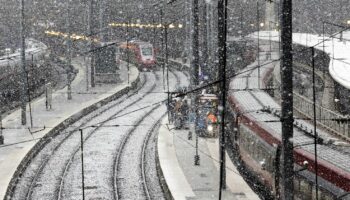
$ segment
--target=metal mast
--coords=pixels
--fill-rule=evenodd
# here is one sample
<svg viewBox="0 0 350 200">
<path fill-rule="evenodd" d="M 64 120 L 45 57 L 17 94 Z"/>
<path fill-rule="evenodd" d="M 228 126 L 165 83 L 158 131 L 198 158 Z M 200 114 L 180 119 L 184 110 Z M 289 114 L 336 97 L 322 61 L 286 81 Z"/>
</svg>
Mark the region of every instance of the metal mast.
<svg viewBox="0 0 350 200">
<path fill-rule="evenodd" d="M 282 93 L 282 115 L 281 119 L 282 123 L 282 194 L 282 199 L 287 200 L 293 200 L 293 181 L 294 171 L 293 166 L 294 162 L 293 153 L 293 140 L 292 142 L 293 134 L 293 68 L 292 41 L 292 0 L 282 0 L 281 33 L 282 50 L 281 65 Z"/>
<path fill-rule="evenodd" d="M 89 5 L 89 33 L 91 38 L 90 39 L 90 43 L 91 61 L 91 72 L 90 70 L 91 76 L 91 87 L 95 87 L 95 81 L 94 77 L 95 77 L 94 58 L 95 60 L 94 53 L 94 42 L 92 38 L 94 33 L 93 34 L 94 29 L 93 10 L 94 0 L 90 0 Z"/>
<path fill-rule="evenodd" d="M 192 47 L 191 72 L 191 77 L 190 81 L 192 88 L 190 89 L 192 89 L 199 85 L 199 54 L 199 1 L 197 0 L 193 0 L 192 9 L 193 14 L 192 19 L 193 17 L 192 26 L 193 24 L 192 41 Z M 194 121 L 195 127 L 196 141 L 198 141 L 199 134 L 197 130 L 198 118 L 198 107 L 197 103 L 198 97 L 197 99 L 198 92 L 194 92 L 192 98 L 192 107 L 195 114 L 195 123 Z M 195 161 L 195 165 L 199 165 L 199 161 L 200 159 L 198 153 L 198 147 L 196 144 L 196 153 L 194 161 Z"/>
<path fill-rule="evenodd" d="M 24 0 L 21 0 L 21 44 L 21 56 L 22 76 L 22 80 L 21 99 L 21 119 L 22 125 L 26 125 L 27 122 L 26 117 L 26 102 L 27 98 L 26 96 L 27 88 L 26 88 L 28 84 L 27 82 L 26 69 L 25 50 L 25 25 L 24 6 Z"/>
<path fill-rule="evenodd" d="M 71 45 L 72 47 L 71 35 L 70 10 L 70 0 L 66 2 L 67 15 L 66 17 L 67 35 L 67 68 L 67 84 L 68 82 L 67 89 L 67 96 L 68 100 L 71 100 L 72 98 L 71 84 L 72 80 L 71 81 L 72 77 L 71 63 L 72 57 Z"/>
<path fill-rule="evenodd" d="M 226 188 L 226 168 L 225 146 L 226 142 L 225 129 L 225 117 L 226 95 L 226 51 L 227 29 L 227 0 L 219 0 L 218 3 L 218 41 L 219 69 L 219 73 L 221 77 L 221 109 L 219 109 L 221 112 L 221 124 L 220 145 L 220 181 L 219 200 L 222 196 L 222 190 Z"/>
</svg>

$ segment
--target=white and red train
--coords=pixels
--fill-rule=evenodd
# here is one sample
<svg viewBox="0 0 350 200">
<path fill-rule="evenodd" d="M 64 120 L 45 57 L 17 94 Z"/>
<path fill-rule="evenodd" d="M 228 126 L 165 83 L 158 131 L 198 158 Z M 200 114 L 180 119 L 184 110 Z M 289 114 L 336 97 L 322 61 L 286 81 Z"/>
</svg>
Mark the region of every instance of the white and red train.
<svg viewBox="0 0 350 200">
<path fill-rule="evenodd" d="M 268 94 L 262 90 L 258 90 L 258 70 L 253 68 L 253 63 L 250 69 L 246 67 L 245 72 L 231 80 L 230 85 L 230 92 L 228 97 L 229 105 L 229 113 L 230 131 L 229 138 L 236 155 L 237 161 L 251 177 L 251 180 L 255 180 L 264 192 L 264 198 L 269 199 L 279 199 L 281 194 L 280 183 L 281 136 L 280 105 Z M 317 130 L 320 137 L 317 144 L 318 162 L 318 199 L 323 200 L 331 200 L 335 199 L 350 200 L 350 151 L 345 148 L 335 146 L 327 143 L 327 134 L 321 130 Z M 295 172 L 294 181 L 295 199 L 303 199 L 307 200 L 316 199 L 315 171 L 314 139 L 311 125 L 301 120 L 295 120 L 293 143 L 294 147 Z M 261 88 L 264 88 L 270 76 L 274 66 L 271 65 L 260 68 L 261 78 Z"/>
<path fill-rule="evenodd" d="M 135 40 L 131 40 L 131 41 L 121 43 L 119 47 L 121 55 L 121 59 L 125 61 L 129 61 L 131 63 L 135 64 L 138 68 L 139 70 L 143 71 L 147 71 L 155 69 L 156 65 L 156 58 L 155 51 L 152 44 L 148 42 L 139 41 Z"/>
</svg>

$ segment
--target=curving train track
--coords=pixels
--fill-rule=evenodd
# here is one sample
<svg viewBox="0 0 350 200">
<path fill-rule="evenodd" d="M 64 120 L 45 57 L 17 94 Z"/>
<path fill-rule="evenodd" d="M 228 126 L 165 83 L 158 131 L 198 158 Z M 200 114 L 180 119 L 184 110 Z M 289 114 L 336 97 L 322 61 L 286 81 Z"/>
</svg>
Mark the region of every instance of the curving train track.
<svg viewBox="0 0 350 200">
<path fill-rule="evenodd" d="M 167 111 L 164 102 L 167 96 L 163 89 L 159 72 L 151 73 L 143 73 L 141 78 L 142 86 L 130 94 L 124 96 L 119 99 L 104 106 L 78 121 L 56 136 L 49 139 L 51 140 L 32 161 L 23 173 L 10 199 L 82 199 L 82 166 L 80 150 L 81 141 L 84 147 L 84 173 L 85 195 L 86 199 L 163 199 L 162 191 L 152 166 L 154 161 L 150 156 L 155 150 L 152 138 L 156 137 L 155 133 L 161 119 Z M 181 83 L 179 76 L 181 74 L 181 79 L 188 78 L 181 72 L 170 72 L 170 89 Z M 83 130 L 83 141 L 80 137 L 80 130 Z"/>
</svg>

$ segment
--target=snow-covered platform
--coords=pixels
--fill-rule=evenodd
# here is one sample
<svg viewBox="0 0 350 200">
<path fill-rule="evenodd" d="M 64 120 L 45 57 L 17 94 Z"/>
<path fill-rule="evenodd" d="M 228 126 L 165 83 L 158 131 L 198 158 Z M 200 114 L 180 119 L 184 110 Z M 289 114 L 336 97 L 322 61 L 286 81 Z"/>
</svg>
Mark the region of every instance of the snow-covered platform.
<svg viewBox="0 0 350 200">
<path fill-rule="evenodd" d="M 0 200 L 5 198 L 7 188 L 16 170 L 26 155 L 38 141 L 52 130 L 59 125 L 64 125 L 64 121 L 72 117 L 78 117 L 82 110 L 98 105 L 102 101 L 106 101 L 111 98 L 116 94 L 122 91 L 126 91 L 126 89 L 138 81 L 139 73 L 135 67 L 130 66 L 130 81 L 128 85 L 127 80 L 127 74 L 126 67 L 122 67 L 121 71 L 122 83 L 106 85 L 96 85 L 96 87 L 87 89 L 87 65 L 82 58 L 75 58 L 72 64 L 79 71 L 72 84 L 72 100 L 67 100 L 67 87 L 53 92 L 52 99 L 52 110 L 46 110 L 45 96 L 37 99 L 31 103 L 32 120 L 33 128 L 30 124 L 29 106 L 27 106 L 27 125 L 21 126 L 21 111 L 17 110 L 11 113 L 7 116 L 3 116 L 2 124 L 3 128 L 2 132 L 5 139 L 4 145 L 0 145 Z"/>
<path fill-rule="evenodd" d="M 304 33 L 293 33 L 293 43 L 295 43 L 307 47 L 314 47 L 319 50 L 326 52 L 330 58 L 329 68 L 329 72 L 333 79 L 340 84 L 346 88 L 350 89 L 350 38 L 350 32 L 345 32 L 342 39 L 340 39 L 340 34 L 336 35 L 333 37 Z M 259 31 L 259 38 L 265 40 L 271 40 L 277 42 L 279 41 L 279 32 L 275 31 Z M 257 38 L 258 36 L 257 32 L 248 36 L 253 38 Z"/>
<path fill-rule="evenodd" d="M 195 134 L 191 140 L 188 139 L 189 130 L 174 130 L 172 125 L 167 125 L 168 121 L 165 117 L 159 130 L 158 143 L 158 153 L 160 172 L 164 178 L 169 193 L 175 200 L 200 199 L 217 199 L 219 194 L 219 146 L 217 138 L 199 138 L 198 152 L 200 157 L 200 165 L 194 165 L 194 157 L 196 152 L 195 143 Z M 238 200 L 251 200 L 260 199 L 247 184 L 241 176 L 233 164 L 228 156 L 226 158 L 226 170 L 227 188 L 223 193 L 223 199 Z"/>
</svg>

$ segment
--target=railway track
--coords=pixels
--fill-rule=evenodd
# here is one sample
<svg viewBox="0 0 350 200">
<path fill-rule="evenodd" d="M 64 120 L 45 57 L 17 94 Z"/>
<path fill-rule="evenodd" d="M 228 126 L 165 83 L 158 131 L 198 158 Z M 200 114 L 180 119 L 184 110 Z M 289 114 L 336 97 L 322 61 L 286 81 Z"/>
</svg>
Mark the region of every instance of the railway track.
<svg viewBox="0 0 350 200">
<path fill-rule="evenodd" d="M 98 124 L 96 128 L 93 128 L 93 130 L 91 130 L 86 134 L 85 135 L 83 143 L 84 143 L 96 134 L 100 134 L 99 133 L 98 131 L 106 125 L 107 126 L 108 126 L 107 123 L 114 118 L 120 114 L 124 111 L 125 111 L 135 103 L 139 101 L 145 96 L 151 92 L 156 88 L 156 84 L 154 83 L 151 88 L 151 89 L 146 92 L 147 93 L 143 95 L 136 100 L 131 102 L 127 105 L 121 109 L 119 110 L 113 115 L 109 117 L 105 120 Z M 74 159 L 77 155 L 80 149 L 80 146 L 78 146 L 75 151 L 73 155 L 71 157 L 69 161 L 66 165 L 60 184 L 59 188 L 58 199 L 64 199 L 63 194 L 65 183 L 65 178 L 67 177 L 68 173 L 68 171 L 73 163 Z M 86 146 L 85 143 L 84 146 Z"/>
<path fill-rule="evenodd" d="M 146 169 L 150 170 L 150 168 L 146 167 L 147 163 L 146 156 L 148 155 L 147 150 L 147 145 L 154 131 L 159 124 L 161 120 L 166 113 L 166 109 L 164 106 L 158 105 L 145 114 L 149 118 L 141 118 L 137 123 L 147 124 L 147 127 L 138 126 L 133 128 L 129 134 L 124 137 L 118 151 L 114 167 L 114 182 L 115 199 L 163 199 L 152 190 L 154 181 L 149 181 L 152 177 L 147 177 L 148 171 Z M 178 72 L 170 71 L 175 77 L 176 83 L 172 85 L 181 85 L 181 84 Z M 130 177 L 130 174 L 135 174 L 135 176 Z M 136 165 L 130 163 L 139 163 Z M 161 191 L 160 187 L 157 191 Z M 147 131 L 144 131 L 146 127 Z M 143 148 L 139 148 L 140 145 Z M 156 152 L 150 152 L 154 154 Z"/>
<path fill-rule="evenodd" d="M 72 136 L 77 136 L 73 134 L 80 130 L 79 129 L 84 127 L 88 125 L 88 123 L 92 121 L 93 117 L 107 112 L 111 109 L 117 106 L 124 100 L 128 97 L 132 97 L 138 94 L 138 92 L 142 92 L 145 87 L 146 82 L 149 78 L 145 77 L 141 87 L 133 92 L 133 94 L 124 97 L 112 103 L 107 105 L 103 108 L 93 113 L 85 119 L 79 121 L 69 128 L 63 134 L 59 134 L 55 139 L 56 140 L 52 139 L 51 145 L 47 145 L 42 152 L 46 151 L 51 153 L 44 153 L 40 154 L 36 157 L 38 160 L 33 162 L 36 163 L 28 167 L 28 174 L 24 174 L 24 176 L 28 175 L 28 177 L 24 183 L 22 182 L 19 183 L 19 187 L 21 187 L 21 183 L 28 185 L 27 190 L 25 191 L 15 192 L 13 199 L 33 199 L 32 195 L 34 188 L 41 185 L 38 181 L 38 179 L 43 173 L 44 167 L 48 168 L 49 172 L 51 172 L 58 178 L 63 177 L 56 174 L 58 172 L 53 172 L 48 161 L 52 160 L 50 155 L 57 155 L 59 150 L 64 151 L 69 147 L 69 142 L 67 145 L 66 141 L 69 139 L 73 142 Z M 74 140 L 80 140 L 75 137 Z M 59 160 L 58 163 L 62 162 L 62 160 Z M 151 87 L 155 87 L 154 83 Z M 26 194 L 23 196 L 23 192 Z M 37 162 L 40 164 L 36 164 Z M 140 99 L 141 97 L 137 98 Z"/>
<path fill-rule="evenodd" d="M 89 198 L 96 199 L 127 199 L 122 191 L 125 184 L 121 182 L 120 175 L 124 174 L 130 168 L 129 165 L 136 165 L 138 169 L 139 175 L 131 176 L 127 173 L 127 178 L 134 177 L 138 177 L 142 180 L 136 183 L 141 185 L 138 192 L 140 199 L 151 199 L 153 191 L 149 192 L 148 180 L 145 166 L 147 162 L 145 154 L 150 137 L 154 136 L 153 132 L 166 110 L 165 106 L 161 104 L 152 104 L 155 100 L 154 95 L 160 88 L 160 79 L 156 73 L 145 73 L 142 79 L 143 86 L 131 94 L 120 99 L 103 107 L 75 123 L 73 126 L 68 127 L 66 131 L 53 138 L 33 160 L 32 164 L 23 172 L 23 177 L 19 182 L 11 199 L 81 199 L 81 163 L 79 154 L 80 146 L 80 136 L 78 133 L 79 129 L 83 129 L 84 133 L 84 163 L 85 193 Z M 127 165 L 125 161 L 131 158 L 127 152 L 134 152 L 136 147 L 139 152 L 136 161 Z M 172 80 L 170 86 L 175 86 L 180 81 L 176 74 L 171 71 L 171 78 L 176 80 L 175 84 Z M 140 105 L 152 105 L 147 108 L 140 109 Z M 156 96 L 164 96 L 166 99 L 166 94 L 160 94 Z M 139 109 L 144 112 L 132 112 Z M 141 145 L 135 145 L 135 139 Z M 153 180 L 152 183 L 157 182 Z"/>
<path fill-rule="evenodd" d="M 148 124 L 152 124 L 151 127 L 147 127 L 147 131 L 145 134 L 145 127 L 141 126 L 136 127 L 128 134 L 124 137 L 122 143 L 119 148 L 115 162 L 114 169 L 114 176 L 115 198 L 113 198 L 117 200 L 122 199 L 150 199 L 149 188 L 146 181 L 145 182 L 144 159 L 143 161 L 144 155 L 145 143 L 148 141 L 149 137 L 157 124 L 164 114 L 165 108 L 160 108 L 160 105 L 155 107 L 144 115 L 146 116 L 157 115 L 152 118 L 151 122 L 146 119 Z M 143 117 L 138 123 L 146 122 Z M 130 176 L 131 171 L 134 174 L 138 174 L 138 176 Z M 136 166 L 135 163 L 139 163 Z M 157 114 L 155 114 L 157 110 Z M 139 147 L 143 147 L 140 149 Z"/>
</svg>

